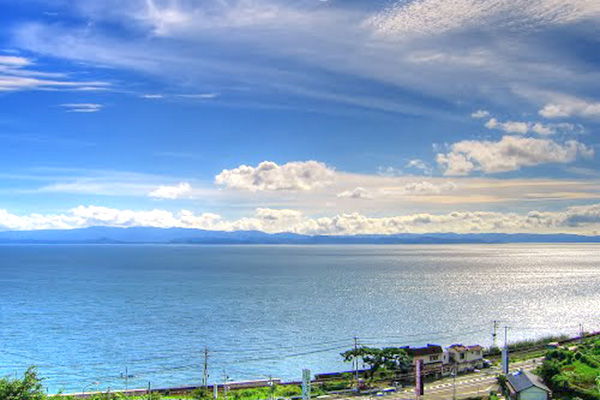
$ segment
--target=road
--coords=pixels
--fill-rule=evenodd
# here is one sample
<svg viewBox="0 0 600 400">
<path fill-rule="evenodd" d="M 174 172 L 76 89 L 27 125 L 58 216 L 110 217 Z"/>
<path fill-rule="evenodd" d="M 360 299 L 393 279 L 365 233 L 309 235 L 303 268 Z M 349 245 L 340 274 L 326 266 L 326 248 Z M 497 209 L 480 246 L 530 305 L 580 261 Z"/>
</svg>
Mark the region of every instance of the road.
<svg viewBox="0 0 600 400">
<path fill-rule="evenodd" d="M 445 378 L 425 385 L 424 394 L 421 398 L 423 400 L 435 400 L 462 399 L 470 397 L 476 397 L 488 394 L 492 390 L 498 392 L 497 376 L 501 373 L 501 367 L 493 367 L 479 372 L 456 376 L 455 383 L 452 378 Z M 408 388 L 392 394 L 374 399 L 401 400 L 415 400 L 414 388 Z M 543 358 L 538 358 L 525 361 L 512 363 L 510 368 L 511 372 L 521 369 L 528 370 L 533 370 L 542 362 Z M 456 395 L 454 396 L 454 388 L 456 388 Z"/>
</svg>

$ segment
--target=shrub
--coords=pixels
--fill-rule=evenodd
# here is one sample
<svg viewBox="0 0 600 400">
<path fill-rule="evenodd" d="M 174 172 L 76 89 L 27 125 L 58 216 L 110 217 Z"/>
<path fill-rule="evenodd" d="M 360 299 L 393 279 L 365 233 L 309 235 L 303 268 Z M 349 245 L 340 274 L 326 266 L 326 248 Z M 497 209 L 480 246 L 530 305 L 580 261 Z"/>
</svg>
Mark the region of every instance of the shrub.
<svg viewBox="0 0 600 400">
<path fill-rule="evenodd" d="M 0 379 L 0 399 L 5 400 L 42 400 L 46 398 L 41 380 L 37 374 L 37 367 L 33 366 L 28 368 L 22 379 Z"/>
</svg>

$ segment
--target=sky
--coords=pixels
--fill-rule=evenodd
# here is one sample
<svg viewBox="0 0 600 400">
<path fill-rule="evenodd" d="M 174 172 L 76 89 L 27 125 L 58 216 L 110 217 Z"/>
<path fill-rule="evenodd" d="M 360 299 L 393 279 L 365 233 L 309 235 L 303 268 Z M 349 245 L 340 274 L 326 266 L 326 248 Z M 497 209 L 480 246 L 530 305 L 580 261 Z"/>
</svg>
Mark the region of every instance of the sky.
<svg viewBox="0 0 600 400">
<path fill-rule="evenodd" d="M 144 226 L 340 235 L 450 232 L 465 233 L 499 232 L 600 234 L 600 2 L 594 0 L 219 0 L 0 0 L 0 230 L 66 229 L 93 226 Z"/>
</svg>

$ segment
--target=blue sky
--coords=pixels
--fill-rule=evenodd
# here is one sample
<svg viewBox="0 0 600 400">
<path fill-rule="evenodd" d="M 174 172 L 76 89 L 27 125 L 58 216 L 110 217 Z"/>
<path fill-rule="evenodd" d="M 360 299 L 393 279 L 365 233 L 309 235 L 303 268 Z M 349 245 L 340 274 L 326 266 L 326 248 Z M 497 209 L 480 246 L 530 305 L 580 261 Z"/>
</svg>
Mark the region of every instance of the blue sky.
<svg viewBox="0 0 600 400">
<path fill-rule="evenodd" d="M 402 1 L 280 0 L 138 0 L 20 1 L 0 1 L 0 141 L 4 150 L 0 163 L 0 229 L 63 229 L 96 225 L 182 227 L 232 230 L 247 229 L 327 234 L 426 232 L 564 232 L 596 234 L 600 225 L 600 165 L 598 159 L 600 116 L 600 5 L 594 0 L 406 0 Z"/>
</svg>

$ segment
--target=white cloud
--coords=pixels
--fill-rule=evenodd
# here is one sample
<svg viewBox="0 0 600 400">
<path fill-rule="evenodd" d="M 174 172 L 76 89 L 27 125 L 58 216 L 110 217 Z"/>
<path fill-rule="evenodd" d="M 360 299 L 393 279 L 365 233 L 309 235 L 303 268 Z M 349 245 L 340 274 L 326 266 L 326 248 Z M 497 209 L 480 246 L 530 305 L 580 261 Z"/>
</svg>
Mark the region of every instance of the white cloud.
<svg viewBox="0 0 600 400">
<path fill-rule="evenodd" d="M 371 200 L 375 197 L 373 193 L 370 191 L 362 187 L 356 187 L 354 189 L 342 192 L 337 195 L 337 197 L 341 198 L 362 199 L 367 199 Z"/>
<path fill-rule="evenodd" d="M 66 74 L 55 72 L 42 71 L 32 68 L 35 63 L 30 59 L 25 57 L 0 55 L 0 92 L 5 92 L 27 90 L 36 90 L 47 89 L 56 90 L 60 89 L 67 90 L 76 90 L 84 88 L 91 89 L 106 89 L 110 84 L 98 81 L 78 81 L 70 79 Z"/>
<path fill-rule="evenodd" d="M 145 94 L 140 97 L 147 99 L 161 99 L 165 97 L 164 95 L 160 94 Z"/>
<path fill-rule="evenodd" d="M 415 195 L 421 195 L 440 194 L 444 192 L 453 191 L 457 189 L 457 185 L 453 182 L 447 182 L 440 184 L 436 184 L 425 181 L 420 182 L 415 182 L 404 185 L 402 190 L 408 194 Z"/>
<path fill-rule="evenodd" d="M 381 33 L 395 36 L 408 35 L 441 34 L 448 31 L 480 27 L 491 28 L 506 28 L 518 30 L 529 30 L 549 25 L 561 25 L 600 15 L 600 5 L 594 0 L 561 1 L 557 0 L 543 0 L 537 1 L 521 0 L 415 0 L 413 1 L 398 1 L 392 6 L 368 20 L 368 24 Z"/>
<path fill-rule="evenodd" d="M 502 130 L 507 133 L 511 133 L 526 134 L 529 130 L 529 124 L 525 122 L 514 122 L 516 121 L 499 122 L 496 118 L 492 118 L 484 125 L 489 129 L 498 129 Z"/>
<path fill-rule="evenodd" d="M 569 123 L 552 124 L 546 124 L 539 122 L 508 121 L 504 122 L 499 121 L 495 118 L 491 118 L 486 122 L 485 127 L 489 129 L 495 129 L 503 131 L 506 133 L 524 135 L 530 133 L 547 136 L 556 134 L 560 132 L 565 133 L 580 133 L 584 131 L 582 126 Z"/>
<path fill-rule="evenodd" d="M 29 230 L 52 229 L 70 229 L 79 227 L 79 220 L 71 214 L 63 215 L 64 214 L 50 215 L 37 214 L 37 213 L 21 216 L 10 213 L 6 210 L 0 209 L 0 230 Z"/>
<path fill-rule="evenodd" d="M 427 163 L 420 159 L 412 159 L 407 163 L 405 167 L 408 168 L 412 168 L 420 170 L 429 175 L 430 174 L 432 173 L 432 168 Z"/>
<path fill-rule="evenodd" d="M 380 176 L 387 177 L 395 177 L 403 175 L 403 171 L 400 169 L 390 166 L 379 166 L 377 170 L 377 174 Z"/>
<path fill-rule="evenodd" d="M 142 226 L 151 226 L 164 228 L 178 226 L 179 222 L 171 212 L 163 210 L 139 211 L 111 209 L 106 207 L 90 206 L 87 207 L 79 206 L 66 215 L 67 218 L 76 218 L 76 222 L 78 226 L 115 226 L 119 227 Z"/>
<path fill-rule="evenodd" d="M 179 97 L 191 99 L 207 100 L 214 99 L 219 97 L 219 93 L 198 93 L 196 94 L 178 94 L 177 96 Z"/>
<path fill-rule="evenodd" d="M 0 65 L 4 66 L 17 67 L 23 67 L 32 64 L 31 60 L 28 59 L 24 57 L 16 56 L 6 56 L 0 55 Z"/>
<path fill-rule="evenodd" d="M 325 6 L 309 1 L 242 0 L 164 1 L 133 0 L 126 3 L 109 0 L 83 0 L 73 7 L 89 25 L 84 27 L 39 23 L 18 24 L 12 32 L 14 45 L 39 54 L 153 74 L 166 82 L 185 85 L 186 90 L 197 90 L 210 84 L 212 88 L 245 88 L 227 96 L 232 103 L 257 106 L 281 107 L 280 97 L 285 97 L 286 104 L 297 97 L 308 97 L 358 108 L 383 110 L 390 113 L 431 114 L 449 114 L 431 103 L 418 105 L 401 95 L 381 96 L 381 91 L 365 89 L 364 94 L 358 95 L 355 87 L 320 72 L 325 71 L 352 77 L 372 79 L 383 84 L 401 88 L 450 104 L 490 102 L 513 105 L 514 96 L 510 88 L 529 85 L 551 90 L 567 81 L 570 87 L 589 87 L 596 80 L 594 74 L 581 74 L 574 55 L 557 58 L 554 40 L 529 40 L 528 26 L 540 27 L 540 21 L 581 21 L 594 13 L 596 0 L 567 1 L 551 0 L 532 1 L 526 0 L 404 0 L 395 7 L 381 11 L 381 1 L 369 8 L 348 6 L 343 2 L 330 2 Z M 475 32 L 418 37 L 403 34 L 391 35 L 403 41 L 390 40 L 389 35 L 374 35 L 372 30 L 394 20 L 399 12 L 406 25 L 398 31 L 419 32 L 422 24 L 427 25 L 425 32 L 442 32 L 447 29 L 524 29 L 518 36 L 501 34 L 481 35 Z M 141 32 L 124 40 L 103 28 L 112 24 Z M 207 42 L 223 51 L 197 53 Z M 499 20 L 497 25 L 480 19 L 482 14 Z M 169 40 L 155 40 L 151 34 L 167 36 Z M 306 65 L 311 65 L 311 79 L 306 79 Z M 320 112 L 331 111 L 318 106 Z M 256 91 L 269 96 L 256 96 Z"/>
<path fill-rule="evenodd" d="M 93 113 L 101 111 L 103 108 L 103 104 L 89 103 L 67 103 L 65 104 L 61 104 L 61 107 L 67 108 L 67 112 L 88 113 Z"/>
<path fill-rule="evenodd" d="M 547 125 L 537 122 L 539 123 L 535 123 L 531 126 L 531 130 L 535 133 L 542 135 L 551 135 L 556 133 L 556 129 L 552 126 L 551 125 Z"/>
<path fill-rule="evenodd" d="M 504 136 L 499 142 L 467 140 L 452 144 L 450 153 L 437 155 L 437 163 L 445 169 L 444 175 L 466 175 L 474 171 L 481 171 L 487 173 L 494 173 L 518 170 L 525 166 L 532 166 L 549 163 L 569 163 L 574 161 L 579 157 L 593 157 L 594 151 L 583 144 L 574 140 L 565 141 L 564 145 L 548 139 L 529 138 L 510 136 Z"/>
<path fill-rule="evenodd" d="M 201 7 L 190 8 L 176 2 L 164 2 L 153 0 L 146 0 L 144 5 L 131 10 L 131 15 L 135 18 L 152 27 L 155 34 L 161 36 L 169 36 L 193 30 L 223 28 L 230 29 L 248 28 L 256 26 L 285 24 L 286 21 L 293 21 L 294 17 L 301 18 L 302 16 L 283 4 L 269 1 L 211 1 L 204 2 Z"/>
<path fill-rule="evenodd" d="M 182 210 L 177 213 L 158 209 L 145 211 L 123 210 L 94 206 L 80 206 L 62 214 L 52 214 L 48 215 L 34 214 L 19 216 L 0 209 L 0 230 L 68 229 L 95 226 L 107 226 L 120 227 L 143 226 L 164 228 L 177 227 L 223 231 L 256 230 L 270 233 L 291 232 L 302 234 L 342 235 L 452 232 L 461 233 L 506 232 L 554 233 L 558 232 L 587 233 L 596 230 L 600 227 L 600 203 L 581 206 L 575 206 L 552 212 L 542 212 L 534 210 L 521 214 L 511 212 L 457 211 L 442 214 L 420 213 L 375 218 L 358 213 L 345 213 L 327 217 L 309 217 L 296 210 L 260 208 L 256 209 L 252 215 L 235 220 L 225 220 L 219 215 L 211 213 L 196 214 L 188 210 Z"/>
<path fill-rule="evenodd" d="M 372 188 L 357 187 L 337 194 L 337 198 L 364 199 L 368 200 L 379 199 L 401 199 L 406 196 L 425 196 L 438 195 L 456 190 L 457 186 L 454 182 L 434 183 L 426 181 L 415 181 L 399 186 Z"/>
<path fill-rule="evenodd" d="M 297 162 L 290 162 L 286 164 L 279 165 L 274 162 L 264 161 L 255 167 L 243 165 L 234 169 L 229 170 L 225 169 L 215 177 L 215 183 L 230 189 L 235 189 L 253 191 L 277 191 L 281 190 L 302 191 L 306 191 L 326 186 L 332 182 L 335 174 L 334 170 L 323 163 L 315 161 Z"/>
<path fill-rule="evenodd" d="M 155 33 L 158 35 L 163 35 L 167 34 L 172 26 L 176 26 L 188 23 L 192 16 L 185 13 L 178 9 L 173 2 L 157 5 L 154 0 L 147 0 L 145 12 L 144 14 L 138 14 L 139 18 L 154 26 Z"/>
<path fill-rule="evenodd" d="M 488 111 L 484 110 L 478 110 L 474 112 L 471 115 L 472 118 L 479 119 L 485 118 L 490 116 L 490 114 Z"/>
<path fill-rule="evenodd" d="M 547 103 L 543 108 L 539 110 L 539 115 L 548 118 L 584 117 L 587 118 L 600 118 L 600 102 L 590 101 L 570 96 L 559 96 L 558 102 Z"/>
<path fill-rule="evenodd" d="M 186 182 L 182 182 L 178 184 L 171 186 L 160 186 L 156 189 L 150 192 L 148 195 L 150 197 L 162 199 L 178 199 L 183 198 L 190 197 L 192 190 L 191 185 Z"/>
</svg>

